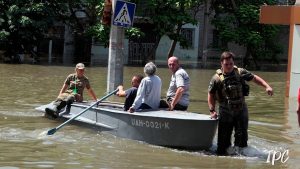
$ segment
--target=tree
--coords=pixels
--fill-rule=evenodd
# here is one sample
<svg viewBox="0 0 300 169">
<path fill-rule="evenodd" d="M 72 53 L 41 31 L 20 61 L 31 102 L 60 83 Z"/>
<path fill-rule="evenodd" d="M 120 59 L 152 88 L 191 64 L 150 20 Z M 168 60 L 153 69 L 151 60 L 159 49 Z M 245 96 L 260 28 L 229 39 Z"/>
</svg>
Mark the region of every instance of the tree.
<svg viewBox="0 0 300 169">
<path fill-rule="evenodd" d="M 91 46 L 92 38 L 99 40 L 107 47 L 109 38 L 109 26 L 107 26 L 100 21 L 103 14 L 104 6 L 104 0 L 36 0 L 30 0 L 26 1 L 16 0 L 0 0 L 0 40 L 8 42 L 14 49 L 18 48 L 20 50 L 30 50 L 31 47 L 36 45 L 47 35 L 49 30 L 54 26 L 54 23 L 61 23 L 70 27 L 75 38 L 75 46 L 82 49 L 81 51 L 75 51 L 75 62 L 84 61 L 88 62 L 91 54 Z M 137 28 L 127 29 L 127 35 L 140 37 L 142 34 Z"/>
<path fill-rule="evenodd" d="M 176 23 L 174 32 L 168 35 L 171 40 L 172 38 L 172 43 L 168 53 L 168 58 L 172 56 L 174 52 L 176 45 L 177 41 L 179 41 L 181 46 L 182 46 L 185 48 L 189 47 L 189 45 L 184 37 L 182 37 L 180 33 L 181 33 L 182 26 L 188 23 L 197 24 L 196 16 L 199 11 L 200 11 L 200 7 L 203 3 L 203 2 L 198 0 L 194 1 L 190 0 L 185 2 L 181 0 L 177 6 L 177 10 L 176 13 L 183 14 L 185 14 L 177 17 L 176 18 L 174 22 Z"/>
<path fill-rule="evenodd" d="M 144 10 L 145 16 L 150 18 L 151 22 L 154 26 L 153 33 L 155 36 L 155 44 L 152 49 L 148 57 L 147 57 L 150 61 L 155 55 L 156 50 L 159 44 L 160 40 L 162 36 L 166 35 L 172 40 L 172 44 L 168 53 L 168 57 L 172 56 L 177 42 L 178 42 L 184 47 L 188 47 L 188 43 L 184 37 L 182 37 L 180 33 L 183 25 L 189 23 L 193 24 L 197 24 L 196 15 L 199 10 L 199 6 L 202 4 L 202 0 L 149 0 L 145 2 L 146 9 Z"/>
<path fill-rule="evenodd" d="M 10 48 L 12 48 L 15 50 L 30 50 L 32 46 L 37 44 L 38 42 L 44 35 L 48 31 L 49 25 L 53 25 L 53 13 L 49 10 L 48 5 L 39 1 L 32 1 L 34 0 L 29 1 L 11 0 L 0 0 L 0 11 L 1 9 L 0 18 L 0 40 L 8 42 Z"/>
<path fill-rule="evenodd" d="M 249 62 L 251 56 L 253 60 L 257 69 L 259 69 L 258 61 L 264 59 L 268 59 L 277 63 L 279 62 L 276 54 L 282 53 L 282 48 L 276 39 L 276 37 L 279 31 L 279 26 L 269 25 L 265 25 L 259 24 L 259 12 L 260 6 L 266 4 L 273 5 L 278 1 L 274 0 L 232 0 L 228 1 L 218 0 L 211 0 L 211 8 L 214 12 L 214 18 L 212 22 L 218 32 L 223 45 L 221 48 L 223 50 L 228 50 L 228 43 L 232 42 L 246 47 L 246 51 L 245 55 L 243 59 L 243 66 L 245 67 L 249 66 L 250 60 Z"/>
<path fill-rule="evenodd" d="M 103 47 L 108 47 L 109 41 L 110 23 L 108 23 L 107 18 L 103 20 L 103 15 L 107 15 L 109 11 L 104 11 L 108 9 L 105 9 L 105 0 L 69 0 L 61 6 L 61 1 L 55 1 L 55 3 L 52 2 L 52 9 L 56 12 L 56 16 L 60 16 L 60 20 L 71 27 L 76 40 L 77 39 L 79 45 L 77 49 L 83 46 L 82 41 L 84 39 L 84 51 L 74 51 L 77 55 L 77 62 L 89 62 L 90 60 L 91 53 L 92 39 L 99 41 L 105 46 Z M 139 29 L 135 28 L 130 28 L 125 31 L 127 37 L 139 37 L 143 35 L 143 34 Z M 81 20 L 76 16 L 76 12 L 80 11 L 85 14 L 85 19 Z M 106 2 L 110 2 L 108 0 Z M 68 11 L 67 13 L 64 11 Z M 67 8 L 67 10 L 64 9 Z"/>
<path fill-rule="evenodd" d="M 0 40 L 6 40 L 19 48 L 22 46 L 34 46 L 46 36 L 49 30 L 56 23 L 62 23 L 69 26 L 72 30 L 75 38 L 75 45 L 84 41 L 84 52 L 75 51 L 75 54 L 77 54 L 76 61 L 89 61 L 91 50 L 91 43 L 93 38 L 102 42 L 107 48 L 109 43 L 109 24 L 104 24 L 100 21 L 104 11 L 104 0 L 41 0 L 30 0 L 26 1 L 14 0 L 0 0 L 0 9 L 2 12 L 0 15 Z M 168 55 L 172 55 L 177 42 L 180 42 L 181 46 L 186 47 L 188 46 L 185 39 L 180 35 L 180 31 L 183 25 L 187 23 L 197 24 L 195 17 L 197 10 L 192 10 L 199 6 L 201 1 L 197 0 L 148 0 L 150 1 L 133 0 L 132 2 L 136 2 L 146 3 L 147 9 L 150 13 L 150 17 L 152 22 L 155 27 L 153 31 L 156 36 L 156 40 L 154 48 L 152 50 L 151 55 L 154 56 L 160 40 L 163 35 L 167 35 L 173 42 L 172 46 Z M 143 33 L 137 28 L 132 28 L 126 29 L 126 36 L 129 38 L 133 37 L 137 38 L 143 36 Z M 80 18 L 79 14 L 84 15 L 84 18 Z M 82 48 L 83 45 L 78 45 L 78 48 Z"/>
</svg>

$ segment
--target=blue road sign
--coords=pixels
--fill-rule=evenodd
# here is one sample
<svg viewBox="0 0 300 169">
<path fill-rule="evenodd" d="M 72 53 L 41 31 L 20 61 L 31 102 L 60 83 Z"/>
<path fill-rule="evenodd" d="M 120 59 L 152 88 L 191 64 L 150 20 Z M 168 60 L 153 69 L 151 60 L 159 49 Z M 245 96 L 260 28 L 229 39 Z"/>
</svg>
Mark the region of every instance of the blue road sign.
<svg viewBox="0 0 300 169">
<path fill-rule="evenodd" d="M 136 4 L 128 2 L 124 2 L 124 1 L 117 0 L 116 3 L 114 16 L 113 21 L 113 25 L 123 27 L 129 27 L 133 25 L 133 21 L 135 10 Z"/>
</svg>

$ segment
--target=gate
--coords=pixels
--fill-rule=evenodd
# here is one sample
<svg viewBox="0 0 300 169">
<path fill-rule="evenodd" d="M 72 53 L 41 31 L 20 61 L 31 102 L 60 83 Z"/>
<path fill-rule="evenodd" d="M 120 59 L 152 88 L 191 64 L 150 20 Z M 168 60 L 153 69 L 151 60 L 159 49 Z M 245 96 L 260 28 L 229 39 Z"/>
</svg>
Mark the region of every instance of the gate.
<svg viewBox="0 0 300 169">
<path fill-rule="evenodd" d="M 154 46 L 156 44 L 152 43 L 139 43 L 131 41 L 130 40 L 129 45 L 128 64 L 131 65 L 136 65 L 143 66 L 150 60 L 154 60 L 155 58 L 155 56 L 152 57 L 154 58 L 148 58 L 149 54 Z"/>
</svg>

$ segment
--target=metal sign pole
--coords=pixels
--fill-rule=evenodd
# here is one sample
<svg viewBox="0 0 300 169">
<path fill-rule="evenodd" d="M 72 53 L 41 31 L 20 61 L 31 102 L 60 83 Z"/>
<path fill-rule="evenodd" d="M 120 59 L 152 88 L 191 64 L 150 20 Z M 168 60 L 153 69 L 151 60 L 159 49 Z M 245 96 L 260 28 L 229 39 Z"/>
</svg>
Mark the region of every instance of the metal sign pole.
<svg viewBox="0 0 300 169">
<path fill-rule="evenodd" d="M 107 80 L 107 93 L 111 92 L 112 91 L 117 88 L 118 85 L 123 84 L 123 61 L 124 39 L 124 28 L 115 26 L 111 24 L 110 32 L 109 51 L 108 67 Z M 112 0 L 112 9 L 114 15 L 115 10 L 116 0 Z M 113 16 L 112 19 L 113 21 Z"/>
</svg>

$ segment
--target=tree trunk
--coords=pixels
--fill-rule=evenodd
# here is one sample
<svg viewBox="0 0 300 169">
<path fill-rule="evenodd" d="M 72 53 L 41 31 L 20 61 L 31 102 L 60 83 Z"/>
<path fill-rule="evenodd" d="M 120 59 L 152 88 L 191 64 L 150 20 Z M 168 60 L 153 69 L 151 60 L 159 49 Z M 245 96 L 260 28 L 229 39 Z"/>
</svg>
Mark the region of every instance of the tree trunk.
<svg viewBox="0 0 300 169">
<path fill-rule="evenodd" d="M 198 55 L 198 66 L 201 66 L 201 62 L 199 61 L 202 61 L 202 67 L 205 68 L 207 67 L 207 59 L 208 37 L 208 33 L 209 15 L 209 5 L 207 0 L 204 1 L 203 18 L 203 28 L 202 33 L 199 32 L 199 38 Z M 201 24 L 199 24 L 199 31 L 201 30 Z"/>
<path fill-rule="evenodd" d="M 232 5 L 235 12 L 237 10 L 237 6 L 235 2 L 235 0 L 231 0 Z"/>
<path fill-rule="evenodd" d="M 176 45 L 177 43 L 177 39 L 173 40 L 170 48 L 168 54 L 168 58 L 172 57 L 175 50 Z M 180 33 L 182 26 L 182 24 L 178 24 L 176 31 L 176 32 L 177 37 Z"/>
<path fill-rule="evenodd" d="M 75 59 L 74 58 L 75 63 L 82 62 L 86 64 L 89 64 L 91 60 L 91 38 L 84 37 L 84 36 L 80 34 L 80 35 L 75 36 L 75 49 L 74 53 Z"/>
<path fill-rule="evenodd" d="M 251 56 L 255 65 L 255 67 L 258 71 L 260 68 L 260 67 L 257 62 L 257 58 L 258 58 L 253 51 L 256 51 L 251 48 L 253 47 L 247 47 L 246 53 L 244 58 L 243 61 L 243 67 L 246 68 L 250 65 L 250 60 L 249 62 L 250 56 Z"/>
<path fill-rule="evenodd" d="M 243 60 L 243 67 L 246 68 L 247 67 L 249 63 L 250 51 L 249 47 L 247 47 L 245 57 L 244 55 L 242 62 Z"/>
<path fill-rule="evenodd" d="M 153 47 L 146 58 L 147 58 L 147 59 L 146 63 L 147 62 L 151 60 L 155 60 L 156 51 L 160 41 L 161 37 L 156 36 L 158 37 L 155 38 L 155 42 Z"/>
<path fill-rule="evenodd" d="M 251 50 L 251 55 L 254 63 L 255 65 L 256 70 L 260 70 L 260 67 L 257 62 L 257 58 L 258 58 L 255 52 L 252 52 L 254 50 Z"/>
</svg>

